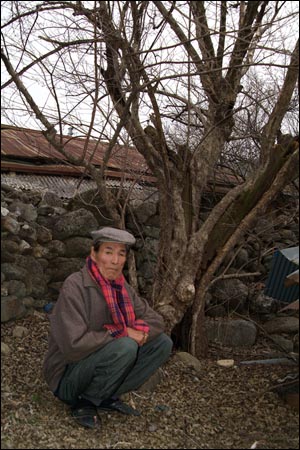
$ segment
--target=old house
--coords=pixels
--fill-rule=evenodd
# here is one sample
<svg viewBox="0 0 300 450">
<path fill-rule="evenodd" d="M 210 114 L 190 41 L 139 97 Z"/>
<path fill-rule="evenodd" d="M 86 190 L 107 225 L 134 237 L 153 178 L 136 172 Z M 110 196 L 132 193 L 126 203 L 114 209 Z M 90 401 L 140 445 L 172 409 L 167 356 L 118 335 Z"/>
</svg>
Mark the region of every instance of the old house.
<svg viewBox="0 0 300 450">
<path fill-rule="evenodd" d="M 76 166 L 69 163 L 66 158 L 51 146 L 41 131 L 10 126 L 1 125 L 1 168 L 2 182 L 19 190 L 36 190 L 40 192 L 50 191 L 68 200 L 77 194 L 96 187 L 96 185 L 83 166 Z M 106 180 L 109 186 L 115 187 L 133 182 L 138 185 L 154 184 L 155 180 L 151 175 L 142 156 L 132 147 L 116 145 L 111 154 L 105 172 Z M 62 138 L 65 150 L 74 157 L 81 158 L 85 150 L 85 160 L 90 160 L 98 168 L 102 167 L 105 154 L 109 144 L 101 141 L 91 140 L 84 151 L 86 139 L 82 137 L 69 135 Z"/>
</svg>

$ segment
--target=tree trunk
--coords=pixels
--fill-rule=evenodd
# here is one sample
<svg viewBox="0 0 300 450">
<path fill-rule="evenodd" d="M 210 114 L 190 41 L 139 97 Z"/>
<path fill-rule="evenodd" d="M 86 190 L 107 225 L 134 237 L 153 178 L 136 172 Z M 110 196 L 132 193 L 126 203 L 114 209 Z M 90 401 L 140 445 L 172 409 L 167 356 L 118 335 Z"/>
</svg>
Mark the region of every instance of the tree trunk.
<svg viewBox="0 0 300 450">
<path fill-rule="evenodd" d="M 222 247 L 218 248 L 217 254 L 202 276 L 199 285 L 199 294 L 195 299 L 193 306 L 193 318 L 191 334 L 191 354 L 201 356 L 202 349 L 198 347 L 198 342 L 202 335 L 203 331 L 199 329 L 199 323 L 203 317 L 203 312 L 205 304 L 205 296 L 207 292 L 214 275 L 224 260 L 225 256 L 233 249 L 235 245 L 239 243 L 248 230 L 254 225 L 259 217 L 262 217 L 268 207 L 275 198 L 278 193 L 280 193 L 289 180 L 294 179 L 299 163 L 299 144 L 293 143 L 294 151 L 285 162 L 275 178 L 271 186 L 262 193 L 261 197 L 257 203 L 248 214 L 245 214 L 239 225 Z M 268 177 L 268 171 L 266 171 L 265 176 Z M 255 188 L 253 194 L 256 195 Z"/>
<path fill-rule="evenodd" d="M 163 250 L 159 265 L 159 276 L 155 283 L 155 290 L 156 294 L 155 303 L 156 308 L 164 317 L 167 324 L 167 330 L 170 334 L 174 326 L 182 320 L 189 307 L 192 305 L 192 330 L 190 348 L 192 354 L 200 356 L 206 355 L 207 345 L 204 329 L 204 315 L 205 297 L 211 282 L 226 256 L 242 239 L 246 233 L 264 213 L 266 209 L 287 183 L 295 177 L 299 161 L 299 144 L 293 141 L 283 156 L 282 155 L 275 161 L 280 161 L 281 169 L 275 164 L 265 166 L 265 170 L 258 173 L 250 180 L 228 193 L 212 211 L 208 219 L 197 232 L 192 234 L 189 240 L 182 237 L 178 238 L 181 229 L 177 222 L 169 221 L 167 226 L 162 224 L 163 231 L 161 237 Z M 164 247 L 163 241 L 165 236 L 173 236 L 171 247 Z M 184 207 L 182 213 L 184 217 Z"/>
</svg>

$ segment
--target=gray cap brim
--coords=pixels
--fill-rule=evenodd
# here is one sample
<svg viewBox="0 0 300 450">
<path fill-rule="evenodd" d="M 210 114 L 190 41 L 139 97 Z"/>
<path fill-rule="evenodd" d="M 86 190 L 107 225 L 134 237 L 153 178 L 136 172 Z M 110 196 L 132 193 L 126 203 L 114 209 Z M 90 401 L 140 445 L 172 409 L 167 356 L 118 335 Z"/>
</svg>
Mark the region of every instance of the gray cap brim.
<svg viewBox="0 0 300 450">
<path fill-rule="evenodd" d="M 90 233 L 93 239 L 93 243 L 94 245 L 98 242 L 107 242 L 120 243 L 131 246 L 135 244 L 136 240 L 134 236 L 130 233 L 124 230 L 121 230 L 116 228 L 106 227 L 101 228 L 101 229 L 93 231 Z"/>
</svg>

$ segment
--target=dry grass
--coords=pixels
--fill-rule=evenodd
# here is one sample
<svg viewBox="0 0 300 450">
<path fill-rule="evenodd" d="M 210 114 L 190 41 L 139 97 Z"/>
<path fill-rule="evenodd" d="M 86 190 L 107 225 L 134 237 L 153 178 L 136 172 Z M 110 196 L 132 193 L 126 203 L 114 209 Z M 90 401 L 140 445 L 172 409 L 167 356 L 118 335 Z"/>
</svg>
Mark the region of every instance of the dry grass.
<svg viewBox="0 0 300 450">
<path fill-rule="evenodd" d="M 2 324 L 2 341 L 9 345 L 11 350 L 9 355 L 2 357 L 2 443 L 1 448 L 29 449 L 162 449 L 166 448 L 179 449 L 197 449 L 201 448 L 216 449 L 250 448 L 256 441 L 255 448 L 274 449 L 299 448 L 298 413 L 285 404 L 276 394 L 268 391 L 269 387 L 280 377 L 295 369 L 283 366 L 236 366 L 232 368 L 221 368 L 216 363 L 216 357 L 233 357 L 220 350 L 211 349 L 210 359 L 201 361 L 201 370 L 197 373 L 172 357 L 164 367 L 164 380 L 156 389 L 154 393 L 131 393 L 127 399 L 143 412 L 140 417 L 128 417 L 115 413 L 102 415 L 102 425 L 100 429 L 90 430 L 78 427 L 70 416 L 68 408 L 49 392 L 41 374 L 42 361 L 47 347 L 48 321 L 47 316 L 41 313 L 37 313 L 13 323 Z M 12 333 L 15 325 L 22 325 L 29 329 L 29 334 L 22 338 L 14 338 Z M 244 359 L 253 358 L 253 351 L 262 351 L 257 346 L 250 354 L 244 354 Z"/>
</svg>

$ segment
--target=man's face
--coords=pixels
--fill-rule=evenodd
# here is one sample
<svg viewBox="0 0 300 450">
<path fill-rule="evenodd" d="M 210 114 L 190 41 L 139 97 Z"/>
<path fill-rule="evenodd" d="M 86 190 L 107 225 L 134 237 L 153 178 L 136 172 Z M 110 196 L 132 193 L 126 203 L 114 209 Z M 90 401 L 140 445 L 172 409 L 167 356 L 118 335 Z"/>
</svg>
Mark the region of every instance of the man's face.
<svg viewBox="0 0 300 450">
<path fill-rule="evenodd" d="M 126 260 L 126 244 L 107 242 L 109 243 L 102 243 L 97 253 L 92 248 L 92 257 L 98 266 L 99 270 L 103 277 L 111 281 L 116 279 L 121 276 Z"/>
</svg>

